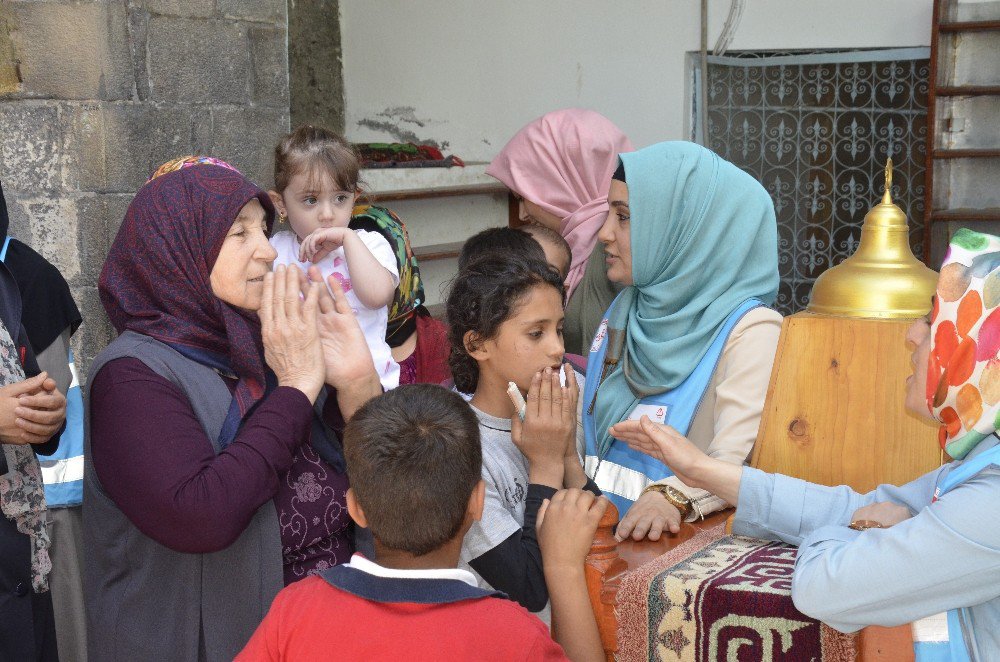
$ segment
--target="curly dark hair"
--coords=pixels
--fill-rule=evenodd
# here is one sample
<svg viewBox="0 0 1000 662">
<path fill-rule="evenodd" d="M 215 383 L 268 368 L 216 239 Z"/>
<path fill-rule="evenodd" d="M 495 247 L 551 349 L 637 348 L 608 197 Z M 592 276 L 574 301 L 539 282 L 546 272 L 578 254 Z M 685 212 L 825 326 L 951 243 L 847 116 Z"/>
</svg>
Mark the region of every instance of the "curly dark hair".
<svg viewBox="0 0 1000 662">
<path fill-rule="evenodd" d="M 562 278 L 544 259 L 510 252 L 501 252 L 481 256 L 469 262 L 454 279 L 447 299 L 446 312 L 449 328 L 450 355 L 448 360 L 456 388 L 463 393 L 473 393 L 478 385 L 479 371 L 478 364 L 466 349 L 464 339 L 467 332 L 472 331 L 482 340 L 494 338 L 504 322 L 514 315 L 528 292 L 537 285 L 549 285 L 559 292 L 561 299 L 564 295 Z"/>
</svg>

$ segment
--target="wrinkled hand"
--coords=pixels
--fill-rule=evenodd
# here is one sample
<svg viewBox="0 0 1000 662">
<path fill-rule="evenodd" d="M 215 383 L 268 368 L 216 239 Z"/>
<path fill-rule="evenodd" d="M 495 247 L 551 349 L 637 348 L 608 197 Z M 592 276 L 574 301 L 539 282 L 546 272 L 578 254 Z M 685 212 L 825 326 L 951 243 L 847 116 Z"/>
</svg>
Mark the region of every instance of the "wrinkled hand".
<svg viewBox="0 0 1000 662">
<path fill-rule="evenodd" d="M 337 227 L 333 228 L 320 228 L 314 231 L 303 240 L 300 249 L 299 258 L 300 262 L 317 262 L 343 245 L 348 235 L 354 232 L 347 227 Z"/>
<path fill-rule="evenodd" d="M 632 448 L 651 456 L 667 465 L 683 483 L 694 486 L 698 484 L 692 477 L 692 473 L 696 472 L 699 464 L 708 459 L 707 455 L 676 430 L 668 425 L 655 423 L 644 415 L 639 421 L 631 420 L 619 422 L 610 428 L 611 435 L 625 442 Z"/>
<path fill-rule="evenodd" d="M 66 408 L 66 400 L 63 394 L 59 392 L 54 381 L 43 372 L 37 376 L 0 388 L 0 442 L 12 444 L 39 444 L 47 442 L 59 429 L 65 420 Z"/>
<path fill-rule="evenodd" d="M 566 388 L 560 387 L 558 373 L 547 368 L 542 372 L 536 373 L 529 388 L 524 422 L 515 412 L 512 416 L 512 441 L 528 460 L 530 465 L 552 466 L 559 465 L 559 480 L 556 487 L 562 487 L 562 471 L 568 438 L 572 437 L 575 445 L 576 421 L 576 408 L 575 401 Z"/>
<path fill-rule="evenodd" d="M 904 506 L 890 502 L 877 502 L 860 508 L 855 511 L 851 518 L 852 522 L 861 520 L 865 520 L 879 522 L 884 528 L 888 528 L 903 521 L 912 517 L 910 510 Z"/>
<path fill-rule="evenodd" d="M 320 286 L 319 302 L 318 329 L 322 351 L 322 358 L 325 382 L 339 390 L 357 380 L 365 380 L 377 375 L 370 350 L 352 309 L 338 281 L 331 276 L 327 282 L 329 289 Z M 309 282 L 323 283 L 319 268 L 314 266 L 309 269 Z"/>
<path fill-rule="evenodd" d="M 561 570 L 582 571 L 585 559 L 590 549 L 600 520 L 607 508 L 609 501 L 604 497 L 597 498 L 589 491 L 571 488 L 558 491 L 550 500 L 545 500 L 538 512 L 536 528 L 546 574 L 556 573 Z"/>
<path fill-rule="evenodd" d="M 647 538 L 653 541 L 659 540 L 661 534 L 667 531 L 675 534 L 679 531 L 682 517 L 678 509 L 657 492 L 648 492 L 643 494 L 634 502 L 618 525 L 614 536 L 620 541 L 625 539 L 631 535 L 632 539 L 637 541 Z"/>
<path fill-rule="evenodd" d="M 281 264 L 276 271 L 265 274 L 263 298 L 259 314 L 262 330 L 265 360 L 277 377 L 279 385 L 297 388 L 307 395 L 311 402 L 315 402 L 324 380 L 323 355 L 317 325 L 317 310 L 321 284 L 312 282 L 306 286 L 308 294 L 303 298 L 299 296 L 302 288 L 301 271 L 295 266 L 286 268 Z"/>
</svg>

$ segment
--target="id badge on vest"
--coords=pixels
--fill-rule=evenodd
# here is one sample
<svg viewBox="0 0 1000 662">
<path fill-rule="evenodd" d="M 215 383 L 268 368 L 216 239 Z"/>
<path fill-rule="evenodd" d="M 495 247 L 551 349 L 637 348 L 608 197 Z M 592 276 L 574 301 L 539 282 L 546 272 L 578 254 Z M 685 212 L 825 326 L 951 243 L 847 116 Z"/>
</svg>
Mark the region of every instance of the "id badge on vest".
<svg viewBox="0 0 1000 662">
<path fill-rule="evenodd" d="M 666 420 L 670 411 L 670 405 L 666 404 L 645 404 L 639 403 L 628 416 L 628 420 L 640 421 L 643 415 L 647 416 L 653 423 L 663 424 Z"/>
</svg>

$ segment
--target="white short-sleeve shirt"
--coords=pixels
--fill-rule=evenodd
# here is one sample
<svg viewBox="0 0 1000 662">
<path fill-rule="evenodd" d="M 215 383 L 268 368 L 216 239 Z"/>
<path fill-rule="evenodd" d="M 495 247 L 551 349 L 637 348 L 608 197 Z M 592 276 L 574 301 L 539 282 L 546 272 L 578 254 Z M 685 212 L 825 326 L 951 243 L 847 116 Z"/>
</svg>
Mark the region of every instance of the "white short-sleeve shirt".
<svg viewBox="0 0 1000 662">
<path fill-rule="evenodd" d="M 386 390 L 399 386 L 399 367 L 392 357 L 390 348 L 385 339 L 388 316 L 387 306 L 374 309 L 366 307 L 354 293 L 343 247 L 339 247 L 314 265 L 319 268 L 324 280 L 332 275 L 340 284 L 356 316 L 369 348 L 382 385 Z M 399 282 L 398 266 L 395 253 L 386 239 L 376 232 L 358 230 L 354 231 L 376 259 L 391 274 L 395 287 Z M 270 242 L 278 254 L 274 265 L 295 265 L 304 270 L 314 263 L 298 261 L 300 242 L 292 231 L 282 231 L 271 237 Z M 357 278 L 364 274 L 355 274 Z"/>
</svg>

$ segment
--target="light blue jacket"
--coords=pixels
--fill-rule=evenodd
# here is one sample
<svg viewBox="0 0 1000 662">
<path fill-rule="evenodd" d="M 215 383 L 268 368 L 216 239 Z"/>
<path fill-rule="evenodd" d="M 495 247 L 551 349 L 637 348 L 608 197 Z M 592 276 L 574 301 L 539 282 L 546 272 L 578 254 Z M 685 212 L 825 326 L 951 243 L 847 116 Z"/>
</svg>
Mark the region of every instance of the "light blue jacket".
<svg viewBox="0 0 1000 662">
<path fill-rule="evenodd" d="M 1000 660 L 1000 467 L 990 466 L 930 504 L 939 479 L 961 462 L 952 462 L 903 486 L 883 485 L 863 496 L 844 486 L 832 488 L 745 467 L 739 491 L 739 503 L 733 527 L 733 533 L 767 539 L 777 539 L 800 547 L 792 582 L 792 597 L 798 610 L 847 633 L 869 625 L 896 626 L 955 608 L 964 608 L 962 627 L 972 660 Z M 861 532 L 847 528 L 854 511 L 862 506 L 887 500 L 908 507 L 914 517 L 887 529 L 871 529 Z M 982 441 L 967 457 L 966 461 L 998 444 L 996 437 Z"/>
</svg>

